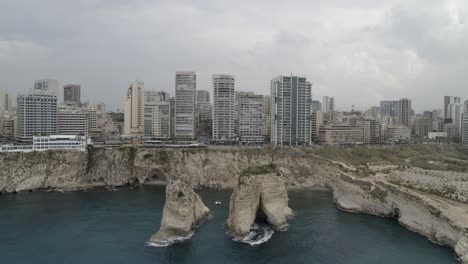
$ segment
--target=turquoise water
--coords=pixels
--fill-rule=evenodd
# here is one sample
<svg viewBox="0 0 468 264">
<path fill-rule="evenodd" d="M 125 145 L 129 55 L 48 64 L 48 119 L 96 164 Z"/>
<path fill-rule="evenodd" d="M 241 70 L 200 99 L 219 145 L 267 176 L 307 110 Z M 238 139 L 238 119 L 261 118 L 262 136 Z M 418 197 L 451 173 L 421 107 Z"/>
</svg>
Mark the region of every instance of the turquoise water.
<svg viewBox="0 0 468 264">
<path fill-rule="evenodd" d="M 34 193 L 0 196 L 0 263 L 268 263 L 362 264 L 366 263 L 435 264 L 456 263 L 453 253 L 450 249 L 432 244 L 426 239 L 401 227 L 396 221 L 367 215 L 351 214 L 339 211 L 335 207 L 330 193 L 317 191 L 290 191 L 290 206 L 296 213 L 288 232 L 276 232 L 268 242 L 255 247 L 233 241 L 225 235 L 224 223 L 227 217 L 230 191 L 203 190 L 199 192 L 208 207 L 212 209 L 214 219 L 202 225 L 190 241 L 169 247 L 159 248 L 145 246 L 146 240 L 158 229 L 164 203 L 164 189 L 160 187 L 147 187 L 138 189 L 122 189 L 117 191 L 95 190 L 84 192 L 56 193 Z M 224 205 L 218 206 L 213 205 L 215 200 L 221 200 Z"/>
</svg>

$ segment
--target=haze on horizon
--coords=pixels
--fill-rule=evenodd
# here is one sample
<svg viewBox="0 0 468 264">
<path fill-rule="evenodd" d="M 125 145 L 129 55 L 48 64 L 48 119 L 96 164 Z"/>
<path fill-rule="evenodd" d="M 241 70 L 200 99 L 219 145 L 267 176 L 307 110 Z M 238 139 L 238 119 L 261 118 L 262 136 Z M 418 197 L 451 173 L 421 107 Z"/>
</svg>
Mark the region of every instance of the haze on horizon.
<svg viewBox="0 0 468 264">
<path fill-rule="evenodd" d="M 236 78 L 236 90 L 251 91 L 269 95 L 270 81 L 274 75 L 291 73 L 307 77 L 313 84 L 313 97 L 321 100 L 324 95 L 335 96 L 338 110 L 349 110 L 353 104 L 359 110 L 378 104 L 380 100 L 391 100 L 406 97 L 412 99 L 414 109 L 418 112 L 442 107 L 443 95 L 456 95 L 468 100 L 468 0 L 392 0 L 386 1 L 364 0 L 301 0 L 283 1 L 273 0 L 245 1 L 172 1 L 168 0 L 152 1 L 145 0 L 125 1 L 84 0 L 76 1 L 44 0 L 6 0 L 0 2 L 0 87 L 15 95 L 32 87 L 34 80 L 42 78 L 53 78 L 59 80 L 60 84 L 77 83 L 82 85 L 83 98 L 92 102 L 105 102 L 110 109 L 120 108 L 129 82 L 136 79 L 144 81 L 146 89 L 164 90 L 174 95 L 174 71 L 189 70 L 197 72 L 197 88 L 212 91 L 211 76 L 216 73 L 234 74 Z"/>
</svg>

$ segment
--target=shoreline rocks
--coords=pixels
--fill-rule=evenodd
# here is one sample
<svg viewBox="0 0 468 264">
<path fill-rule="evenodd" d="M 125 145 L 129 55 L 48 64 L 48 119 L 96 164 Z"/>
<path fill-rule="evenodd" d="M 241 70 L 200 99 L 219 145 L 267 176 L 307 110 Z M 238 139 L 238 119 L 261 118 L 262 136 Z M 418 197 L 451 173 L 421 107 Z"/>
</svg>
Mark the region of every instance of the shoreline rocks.
<svg viewBox="0 0 468 264">
<path fill-rule="evenodd" d="M 182 180 L 178 179 L 170 181 L 166 188 L 166 201 L 163 211 L 163 215 L 160 229 L 150 238 L 150 242 L 162 245 L 167 245 L 185 238 L 191 238 L 192 227 L 210 218 L 211 216 L 210 211 L 203 203 L 199 195 L 195 193 L 190 184 Z"/>
</svg>

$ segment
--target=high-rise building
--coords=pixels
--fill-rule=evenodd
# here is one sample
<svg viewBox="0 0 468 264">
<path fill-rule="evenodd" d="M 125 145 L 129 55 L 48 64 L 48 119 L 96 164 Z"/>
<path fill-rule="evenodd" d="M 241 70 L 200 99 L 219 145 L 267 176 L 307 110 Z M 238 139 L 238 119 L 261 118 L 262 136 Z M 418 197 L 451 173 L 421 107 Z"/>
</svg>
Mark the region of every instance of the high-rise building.
<svg viewBox="0 0 468 264">
<path fill-rule="evenodd" d="M 464 105 L 461 103 L 453 103 L 448 105 L 447 110 L 448 118 L 450 118 L 451 122 L 455 127 L 457 132 L 453 133 L 455 138 L 459 138 L 461 134 L 462 126 L 462 117 L 463 109 Z"/>
<path fill-rule="evenodd" d="M 11 139 L 15 137 L 16 131 L 16 116 L 13 112 L 9 112 L 5 111 L 4 112 L 0 112 L 0 136 L 2 137 L 9 138 Z"/>
<path fill-rule="evenodd" d="M 4 112 L 8 112 L 12 111 L 12 100 L 8 93 L 5 91 L 0 91 L 0 113 Z"/>
<path fill-rule="evenodd" d="M 35 89 L 34 93 L 23 95 L 19 95 L 17 98 L 17 140 L 22 143 L 31 143 L 33 139 L 33 136 L 46 135 L 53 135 L 57 133 L 57 96 L 52 94 L 47 91 L 40 91 Z"/>
<path fill-rule="evenodd" d="M 147 137 L 152 137 L 157 138 L 166 139 L 170 138 L 171 119 L 170 108 L 170 103 L 167 99 L 169 98 L 165 92 L 155 91 L 144 91 L 145 98 L 144 111 L 144 135 Z"/>
<path fill-rule="evenodd" d="M 304 77 L 292 76 L 279 76 L 271 80 L 271 99 L 272 103 L 271 114 L 271 142 L 275 145 L 305 145 L 310 143 L 310 139 L 311 95 L 311 83 Z"/>
<path fill-rule="evenodd" d="M 314 112 L 321 112 L 322 110 L 322 103 L 318 100 L 312 100 L 311 107 L 311 111 Z"/>
<path fill-rule="evenodd" d="M 124 134 L 129 135 L 143 135 L 144 131 L 144 83 L 142 82 L 135 81 L 131 83 L 130 82 L 124 104 Z"/>
<path fill-rule="evenodd" d="M 212 133 L 212 106 L 210 102 L 210 93 L 205 90 L 197 90 L 196 114 L 196 121 L 197 135 L 205 137 L 207 142 L 209 141 L 209 137 L 211 137 Z"/>
<path fill-rule="evenodd" d="M 461 137 L 463 146 L 464 145 L 468 145 L 468 112 L 464 112 L 462 115 L 462 135 Z"/>
<path fill-rule="evenodd" d="M 176 72 L 175 89 L 175 117 L 176 121 L 175 126 L 175 134 L 176 138 L 185 139 L 195 139 L 195 128 L 196 122 L 195 118 L 196 112 L 195 113 L 196 103 L 196 76 L 195 72 Z"/>
<path fill-rule="evenodd" d="M 64 86 L 64 103 L 67 104 L 81 105 L 81 87 L 80 85 L 72 84 L 68 84 Z"/>
<path fill-rule="evenodd" d="M 176 117 L 175 114 L 176 110 L 175 103 L 175 97 L 170 97 L 169 101 L 170 107 L 170 138 L 173 139 L 175 138 Z"/>
<path fill-rule="evenodd" d="M 433 121 L 431 117 L 426 115 L 422 115 L 424 116 L 419 115 L 415 117 L 414 124 L 414 135 L 418 136 L 419 137 L 424 137 L 424 138 L 428 137 L 429 132 L 432 132 L 433 128 Z M 429 112 L 431 115 L 432 116 L 432 112 Z"/>
<path fill-rule="evenodd" d="M 387 116 L 395 118 L 399 118 L 400 108 L 400 101 L 380 101 L 380 115 L 383 116 Z"/>
<path fill-rule="evenodd" d="M 324 124 L 324 116 L 323 112 L 319 111 L 315 112 L 312 112 L 311 115 L 311 141 L 317 143 L 319 140 L 319 132 L 320 126 Z"/>
<path fill-rule="evenodd" d="M 271 98 L 268 94 L 263 96 L 262 109 L 262 115 L 263 113 L 262 119 L 263 135 L 265 139 L 266 142 L 270 142 L 271 128 Z"/>
<path fill-rule="evenodd" d="M 100 131 L 98 128 L 98 116 L 97 105 L 93 104 L 87 104 L 86 106 L 88 125 L 88 133 L 92 135 L 96 135 L 100 133 Z"/>
<path fill-rule="evenodd" d="M 220 142 L 231 142 L 236 140 L 235 130 L 235 79 L 233 75 L 215 74 L 212 79 L 213 83 L 214 98 L 213 113 L 213 140 Z"/>
<path fill-rule="evenodd" d="M 375 118 L 371 118 L 367 119 L 361 120 L 356 120 L 356 126 L 360 127 L 362 129 L 363 133 L 363 143 L 366 144 L 380 144 L 381 142 L 381 124 L 379 119 Z"/>
<path fill-rule="evenodd" d="M 463 112 L 468 112 L 468 100 L 466 100 L 465 99 L 464 104 Z"/>
<path fill-rule="evenodd" d="M 34 84 L 33 93 L 38 93 L 51 95 L 56 96 L 58 95 L 58 81 L 53 79 L 43 79 L 39 80 L 36 80 Z"/>
<path fill-rule="evenodd" d="M 400 108 L 399 113 L 399 122 L 402 123 L 400 124 L 409 128 L 411 127 L 411 118 L 410 120 L 411 114 L 411 109 L 412 111 L 411 104 L 411 100 L 406 98 L 400 99 L 400 105 L 399 103 Z"/>
<path fill-rule="evenodd" d="M 210 101 L 210 95 L 209 91 L 203 90 L 198 90 L 196 91 L 197 97 L 197 103 L 201 103 L 201 102 L 205 103 L 209 103 Z"/>
<path fill-rule="evenodd" d="M 240 93 L 239 96 L 239 140 L 241 143 L 252 144 L 260 144 L 264 142 L 263 135 L 263 124 L 262 120 L 263 114 L 263 95 L 256 95 L 252 93 Z"/>
<path fill-rule="evenodd" d="M 451 118 L 451 116 L 448 110 L 448 106 L 451 104 L 458 103 L 462 102 L 461 101 L 460 97 L 452 96 L 444 96 L 444 118 Z"/>
<path fill-rule="evenodd" d="M 324 96 L 323 99 L 322 104 L 323 110 L 321 111 L 327 113 L 335 111 L 335 106 L 334 97 Z"/>
<path fill-rule="evenodd" d="M 88 113 L 86 109 L 75 106 L 68 105 L 58 106 L 57 115 L 57 120 L 58 134 L 63 135 L 75 135 L 88 136 Z"/>
</svg>

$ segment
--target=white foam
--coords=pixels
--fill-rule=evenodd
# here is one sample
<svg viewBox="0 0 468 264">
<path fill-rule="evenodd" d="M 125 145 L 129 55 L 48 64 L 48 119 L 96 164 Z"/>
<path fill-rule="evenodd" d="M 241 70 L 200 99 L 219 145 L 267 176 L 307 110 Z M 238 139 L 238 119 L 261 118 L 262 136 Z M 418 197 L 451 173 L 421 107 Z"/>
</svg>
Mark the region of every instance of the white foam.
<svg viewBox="0 0 468 264">
<path fill-rule="evenodd" d="M 181 243 L 189 239 L 194 235 L 194 231 L 190 231 L 190 232 L 185 235 L 186 236 L 177 237 L 172 239 L 157 241 L 150 241 L 146 242 L 146 246 L 153 247 L 167 247 L 174 244 Z"/>
<path fill-rule="evenodd" d="M 240 242 L 251 245 L 252 246 L 256 246 L 264 243 L 271 239 L 271 238 L 274 233 L 274 231 L 270 226 L 266 225 L 262 225 L 254 224 L 251 228 L 250 232 L 242 239 L 233 238 L 234 241 Z"/>
</svg>

